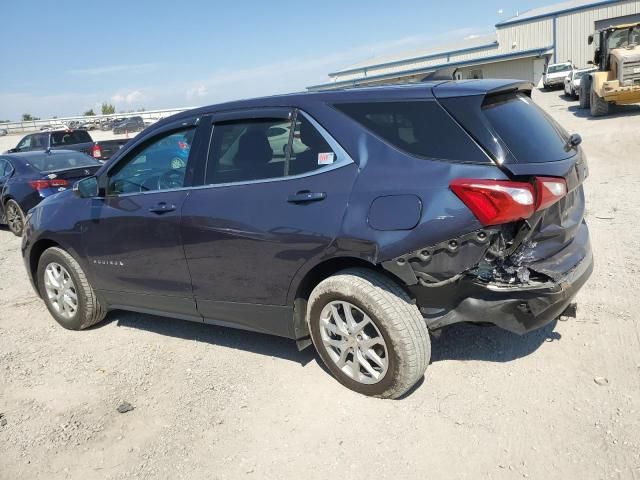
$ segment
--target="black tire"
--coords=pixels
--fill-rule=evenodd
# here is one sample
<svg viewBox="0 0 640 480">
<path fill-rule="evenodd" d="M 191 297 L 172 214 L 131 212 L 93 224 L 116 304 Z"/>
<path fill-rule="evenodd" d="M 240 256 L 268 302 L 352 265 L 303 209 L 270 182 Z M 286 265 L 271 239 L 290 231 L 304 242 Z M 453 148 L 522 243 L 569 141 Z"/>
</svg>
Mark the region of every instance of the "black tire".
<svg viewBox="0 0 640 480">
<path fill-rule="evenodd" d="M 580 85 L 579 104 L 579 109 L 586 109 L 590 108 L 591 83 L 591 76 L 585 76 L 582 80 Z"/>
<path fill-rule="evenodd" d="M 76 260 L 64 250 L 56 247 L 51 247 L 44 252 L 40 258 L 37 273 L 37 282 L 40 294 L 44 301 L 49 311 L 57 322 L 66 329 L 73 330 L 83 330 L 103 320 L 106 315 L 106 310 L 100 303 L 84 272 Z M 65 268 L 72 279 L 77 297 L 77 307 L 74 317 L 66 318 L 57 312 L 48 296 L 45 285 L 45 279 L 46 269 L 51 263 L 55 263 Z"/>
<path fill-rule="evenodd" d="M 382 274 L 365 269 L 354 268 L 342 271 L 320 282 L 310 295 L 307 312 L 307 318 L 313 342 L 324 363 L 338 381 L 345 386 L 359 393 L 380 398 L 398 398 L 407 392 L 422 378 L 430 360 L 431 348 L 429 334 L 426 324 L 415 303 L 399 285 Z M 336 301 L 347 301 L 366 314 L 379 331 L 386 345 L 388 352 L 388 364 L 387 371 L 377 383 L 370 384 L 358 382 L 343 372 L 330 356 L 323 342 L 320 330 L 321 312 L 329 303 Z"/>
<path fill-rule="evenodd" d="M 24 230 L 25 218 L 24 213 L 19 204 L 15 200 L 11 199 L 6 202 L 4 209 L 5 215 L 5 220 L 10 231 L 15 235 L 19 237 L 23 235 Z"/>
<path fill-rule="evenodd" d="M 591 91 L 590 109 L 592 117 L 597 117 L 604 116 L 609 114 L 610 104 L 605 100 L 600 97 L 592 90 Z"/>
</svg>

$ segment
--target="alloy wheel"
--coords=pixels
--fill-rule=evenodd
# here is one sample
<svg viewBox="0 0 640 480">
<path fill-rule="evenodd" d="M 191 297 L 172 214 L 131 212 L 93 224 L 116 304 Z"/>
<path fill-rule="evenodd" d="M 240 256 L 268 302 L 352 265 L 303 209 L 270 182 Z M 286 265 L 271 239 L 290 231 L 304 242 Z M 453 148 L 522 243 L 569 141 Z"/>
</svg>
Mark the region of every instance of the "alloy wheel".
<svg viewBox="0 0 640 480">
<path fill-rule="evenodd" d="M 76 288 L 72 278 L 68 271 L 61 265 L 57 263 L 51 263 L 45 268 L 44 283 L 48 301 L 54 310 L 62 317 L 66 319 L 71 319 L 76 315 L 78 308 L 78 297 Z"/>
<path fill-rule="evenodd" d="M 12 232 L 19 235 L 22 231 L 24 226 L 23 216 L 18 205 L 14 201 L 9 201 L 6 206 L 6 211 L 5 215 L 7 224 Z"/>
<path fill-rule="evenodd" d="M 323 308 L 320 317 L 320 332 L 323 345 L 330 358 L 343 373 L 352 379 L 363 384 L 375 384 L 382 380 L 387 372 L 389 364 L 388 348 L 382 335 L 372 319 L 361 309 L 347 301 L 332 301 Z"/>
</svg>

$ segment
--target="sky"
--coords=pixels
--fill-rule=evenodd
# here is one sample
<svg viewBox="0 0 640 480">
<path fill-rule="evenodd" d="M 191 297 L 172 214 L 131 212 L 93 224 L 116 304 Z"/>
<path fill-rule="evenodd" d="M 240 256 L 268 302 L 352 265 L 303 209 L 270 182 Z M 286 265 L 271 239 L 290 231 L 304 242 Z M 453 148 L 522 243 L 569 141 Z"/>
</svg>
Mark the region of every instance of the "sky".
<svg viewBox="0 0 640 480">
<path fill-rule="evenodd" d="M 554 0 L 485 0 L 481 1 L 373 0 L 274 1 L 242 0 L 227 1 L 105 0 L 11 0 L 0 3 L 0 120 L 19 120 L 23 112 L 42 117 L 79 115 L 90 109 L 98 110 L 103 101 L 115 104 L 118 111 L 198 106 L 236 99 L 304 90 L 307 86 L 327 82 L 328 73 L 375 56 L 423 48 L 492 32 L 497 22 L 529 9 L 550 4 Z"/>
</svg>

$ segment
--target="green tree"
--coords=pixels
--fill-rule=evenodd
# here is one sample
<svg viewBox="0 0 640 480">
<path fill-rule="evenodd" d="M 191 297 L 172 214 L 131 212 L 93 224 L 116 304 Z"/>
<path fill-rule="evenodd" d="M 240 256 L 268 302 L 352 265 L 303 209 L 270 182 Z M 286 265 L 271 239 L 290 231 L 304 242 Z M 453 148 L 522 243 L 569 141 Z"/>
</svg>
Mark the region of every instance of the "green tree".
<svg viewBox="0 0 640 480">
<path fill-rule="evenodd" d="M 23 113 L 22 116 L 22 121 L 31 121 L 40 120 L 40 118 L 38 117 L 32 116 L 31 114 L 27 113 Z"/>
<path fill-rule="evenodd" d="M 89 110 L 84 112 L 83 115 L 86 116 L 95 116 L 95 113 L 93 109 L 89 109 Z"/>
<path fill-rule="evenodd" d="M 108 104 L 110 103 L 103 102 L 101 106 L 101 110 L 104 115 L 110 114 L 114 114 L 115 112 L 115 106 L 112 104 Z"/>
</svg>

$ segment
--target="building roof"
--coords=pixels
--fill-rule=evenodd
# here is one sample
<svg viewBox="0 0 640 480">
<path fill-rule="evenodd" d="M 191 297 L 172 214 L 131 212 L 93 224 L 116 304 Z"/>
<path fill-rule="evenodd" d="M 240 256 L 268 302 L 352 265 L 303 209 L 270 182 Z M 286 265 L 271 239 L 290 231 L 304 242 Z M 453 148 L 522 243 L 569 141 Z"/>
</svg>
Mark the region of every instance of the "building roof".
<svg viewBox="0 0 640 480">
<path fill-rule="evenodd" d="M 613 3 L 619 3 L 627 0 L 572 0 L 564 2 L 532 9 L 506 20 L 498 23 L 496 27 L 523 22 L 569 12 L 601 6 Z"/>
<path fill-rule="evenodd" d="M 400 52 L 394 54 L 374 57 L 329 74 L 329 76 L 332 76 L 379 66 L 387 66 L 397 63 L 407 63 L 446 55 L 450 53 L 478 50 L 497 45 L 497 37 L 495 33 L 492 34 L 477 36 L 471 36 L 461 40 L 431 47 Z"/>
</svg>

